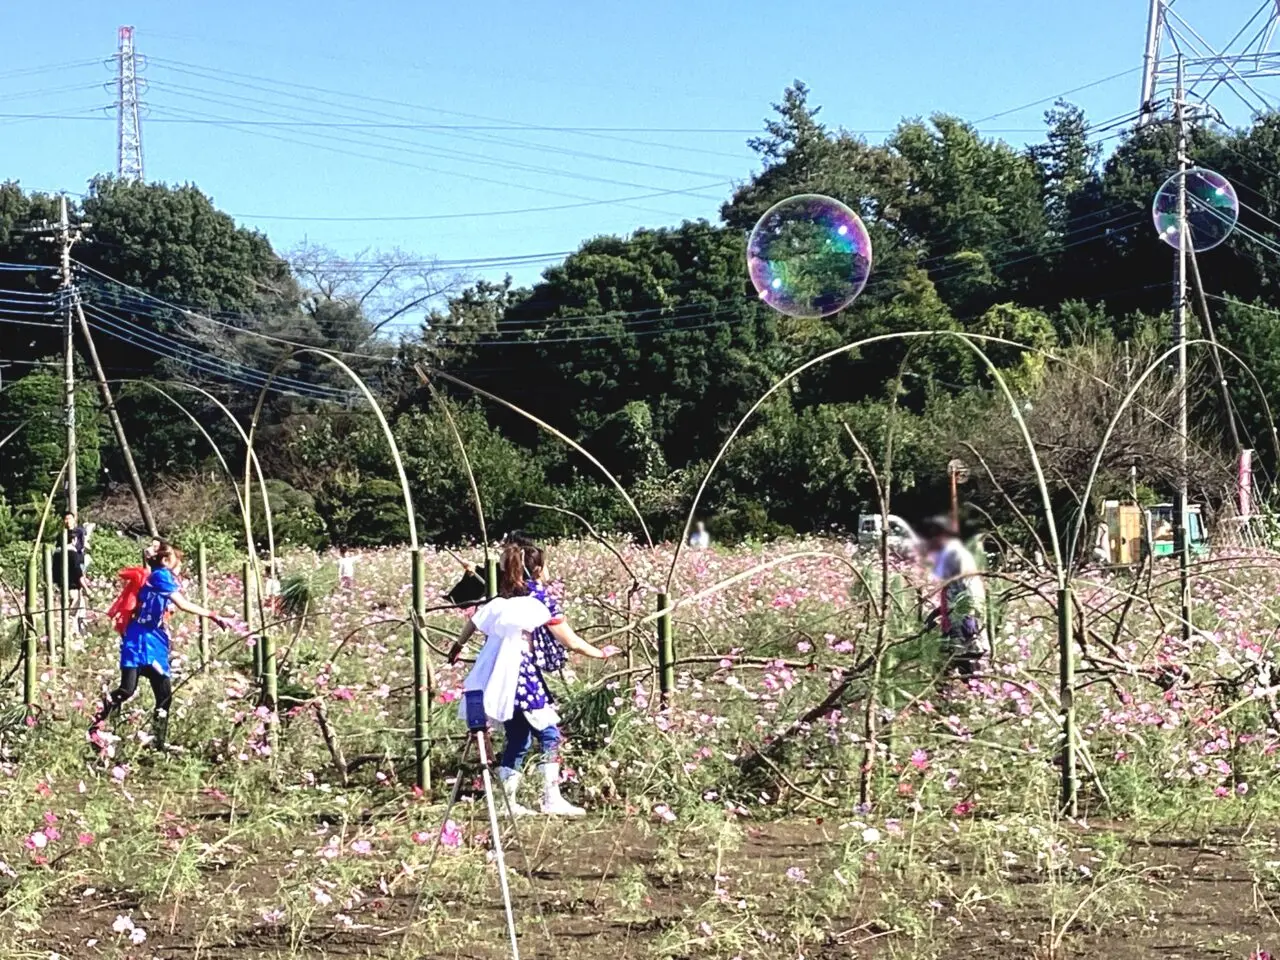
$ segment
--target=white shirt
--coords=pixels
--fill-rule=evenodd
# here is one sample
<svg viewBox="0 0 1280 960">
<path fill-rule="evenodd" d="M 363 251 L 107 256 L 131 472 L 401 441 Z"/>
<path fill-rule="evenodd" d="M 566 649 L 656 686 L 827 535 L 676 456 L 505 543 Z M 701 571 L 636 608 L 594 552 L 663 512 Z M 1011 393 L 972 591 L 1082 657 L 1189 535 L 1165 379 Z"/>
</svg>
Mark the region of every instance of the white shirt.
<svg viewBox="0 0 1280 960">
<path fill-rule="evenodd" d="M 946 583 L 945 592 L 949 610 L 963 616 L 966 612 L 981 615 L 985 607 L 985 587 L 974 556 L 964 545 L 962 541 L 957 538 L 949 541 L 939 553 L 935 562 L 934 576 Z"/>
<path fill-rule="evenodd" d="M 479 609 L 471 619 L 477 631 L 485 635 L 486 639 L 464 683 L 464 692 L 483 691 L 485 712 L 491 721 L 504 722 L 513 718 L 522 655 L 531 648 L 531 632 L 553 620 L 551 612 L 541 601 L 531 596 L 508 598 L 495 598 Z M 460 705 L 460 716 L 465 720 L 465 696 Z"/>
<path fill-rule="evenodd" d="M 705 531 L 693 533 L 690 537 L 689 544 L 692 548 L 699 549 L 705 549 L 709 547 L 710 541 L 709 534 Z"/>
<path fill-rule="evenodd" d="M 355 566 L 355 559 L 352 557 L 341 557 L 338 562 L 338 568 L 339 576 L 343 578 L 354 578 Z"/>
</svg>

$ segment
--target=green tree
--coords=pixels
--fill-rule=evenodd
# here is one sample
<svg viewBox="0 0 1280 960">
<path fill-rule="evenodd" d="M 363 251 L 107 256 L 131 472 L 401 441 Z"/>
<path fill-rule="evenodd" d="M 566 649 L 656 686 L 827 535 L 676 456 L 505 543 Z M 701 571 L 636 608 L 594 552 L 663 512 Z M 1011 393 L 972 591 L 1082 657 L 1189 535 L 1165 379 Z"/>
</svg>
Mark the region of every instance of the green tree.
<svg viewBox="0 0 1280 960">
<path fill-rule="evenodd" d="M 66 432 L 63 408 L 63 382 L 59 376 L 40 370 L 27 375 L 0 392 L 0 437 L 16 429 L 20 431 L 4 448 L 0 460 L 0 490 L 14 504 L 42 503 L 66 460 Z M 102 425 L 95 392 L 83 385 L 76 390 L 77 421 L 77 471 L 81 497 L 98 489 L 101 463 L 100 449 Z M 64 503 L 63 499 L 55 499 L 55 504 Z"/>
</svg>

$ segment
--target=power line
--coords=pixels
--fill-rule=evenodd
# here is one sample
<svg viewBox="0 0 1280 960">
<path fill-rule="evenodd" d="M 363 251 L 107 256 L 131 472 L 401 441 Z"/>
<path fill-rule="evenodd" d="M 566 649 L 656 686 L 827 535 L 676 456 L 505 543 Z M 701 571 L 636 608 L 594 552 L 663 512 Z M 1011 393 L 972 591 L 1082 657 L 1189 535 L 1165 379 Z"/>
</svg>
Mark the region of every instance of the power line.
<svg viewBox="0 0 1280 960">
<path fill-rule="evenodd" d="M 277 376 L 273 379 L 269 373 L 188 347 L 130 322 L 95 305 L 85 304 L 86 313 L 93 317 L 90 324 L 94 329 L 164 359 L 172 360 L 213 378 L 260 390 L 270 381 L 272 392 L 313 400 L 342 400 L 351 395 L 347 392 L 305 383 L 286 376 Z M 171 349 L 165 350 L 160 344 L 171 345 Z"/>
</svg>

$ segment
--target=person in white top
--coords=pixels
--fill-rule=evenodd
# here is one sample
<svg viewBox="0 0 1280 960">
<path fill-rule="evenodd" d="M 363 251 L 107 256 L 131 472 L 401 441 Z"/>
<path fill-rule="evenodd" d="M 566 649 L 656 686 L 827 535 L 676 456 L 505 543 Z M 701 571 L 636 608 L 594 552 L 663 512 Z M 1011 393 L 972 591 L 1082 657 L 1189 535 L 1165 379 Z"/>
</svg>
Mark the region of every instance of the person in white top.
<svg viewBox="0 0 1280 960">
<path fill-rule="evenodd" d="M 516 801 L 522 779 L 521 766 L 535 735 L 542 751 L 543 796 L 540 808 L 544 814 L 581 818 L 586 812 L 561 797 L 559 751 L 562 740 L 558 714 L 535 655 L 534 634 L 544 627 L 564 648 L 597 659 L 605 659 L 612 651 L 599 649 L 578 636 L 569 625 L 532 592 L 532 588 L 546 567 L 544 551 L 537 547 L 510 544 L 504 548 L 499 567 L 499 596 L 478 609 L 464 626 L 448 657 L 451 663 L 456 662 L 465 644 L 478 632 L 486 639 L 465 682 L 460 714 L 471 730 L 482 730 L 491 722 L 503 724 L 506 737 L 498 774 L 515 815 L 532 813 Z"/>
<path fill-rule="evenodd" d="M 985 609 L 985 586 L 973 554 L 964 545 L 955 526 L 948 516 L 938 516 L 926 520 L 921 526 L 921 534 L 925 549 L 934 562 L 933 574 L 941 583 L 937 613 L 944 651 L 952 667 L 962 676 L 970 676 L 977 672 L 982 661 L 989 653 L 987 638 L 979 616 Z"/>
<path fill-rule="evenodd" d="M 338 570 L 340 585 L 343 590 L 350 590 L 354 587 L 355 565 L 355 559 L 350 553 L 349 548 L 343 547 L 341 551 L 338 563 Z"/>
<path fill-rule="evenodd" d="M 690 535 L 689 542 L 690 547 L 701 550 L 709 548 L 710 544 L 710 536 L 703 522 L 701 521 L 696 523 L 694 532 Z"/>
</svg>

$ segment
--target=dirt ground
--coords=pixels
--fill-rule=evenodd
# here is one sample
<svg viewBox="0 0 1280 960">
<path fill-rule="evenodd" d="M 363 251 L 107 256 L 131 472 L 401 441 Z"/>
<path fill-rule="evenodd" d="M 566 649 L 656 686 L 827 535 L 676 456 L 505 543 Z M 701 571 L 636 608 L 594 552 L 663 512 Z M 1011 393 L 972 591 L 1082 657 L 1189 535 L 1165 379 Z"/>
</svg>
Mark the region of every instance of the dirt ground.
<svg viewBox="0 0 1280 960">
<path fill-rule="evenodd" d="M 940 919 L 925 930 L 893 929 L 882 918 L 886 892 L 909 902 L 912 892 L 883 877 L 859 891 L 838 915 L 810 918 L 820 934 L 803 945 L 753 934 L 746 946 L 699 932 L 712 880 L 699 852 L 690 854 L 690 873 L 682 878 L 668 855 L 661 863 L 653 836 L 629 824 L 604 824 L 582 829 L 570 850 L 530 831 L 525 837 L 537 896 L 517 880 L 521 956 L 600 960 L 699 957 L 877 958 L 882 957 L 1093 958 L 1185 960 L 1250 957 L 1255 949 L 1280 947 L 1280 926 L 1250 868 L 1247 844 L 1259 842 L 1259 831 L 1201 839 L 1177 837 L 1128 842 L 1123 860 L 1140 883 L 1136 900 L 1098 930 L 1076 921 L 1055 944 L 1065 914 L 1051 915 L 1042 877 L 1007 875 L 1002 896 L 973 895 L 960 902 L 919 904 L 920 912 L 937 911 Z M 500 897 L 492 870 L 488 875 L 488 896 L 455 903 L 423 900 L 394 890 L 351 911 L 351 926 L 343 929 L 320 917 L 300 931 L 286 924 L 268 925 L 247 904 L 270 903 L 277 879 L 266 861 L 248 878 L 240 871 L 229 884 L 211 869 L 196 899 L 142 902 L 125 894 L 75 892 L 46 913 L 40 931 L 27 940 L 31 957 L 200 958 L 204 960 L 253 960 L 290 957 L 410 957 L 479 960 L 509 956 Z M 741 879 L 734 894 L 753 898 L 752 930 L 782 930 L 796 890 L 783 878 L 792 867 L 815 869 L 832 839 L 829 829 L 813 821 L 751 827 L 720 869 Z M 147 924 L 148 942 L 132 948 L 90 943 L 122 911 Z M 640 909 L 620 909 L 614 883 L 644 874 Z M 1080 897 L 1108 897 L 1107 886 L 1080 886 Z M 421 918 L 435 918 L 428 943 Z M 523 868 L 520 851 L 511 851 L 512 867 Z M 222 913 L 233 899 L 243 915 Z M 1084 902 L 1079 917 L 1092 916 Z M 409 929 L 415 909 L 420 922 Z"/>
</svg>

